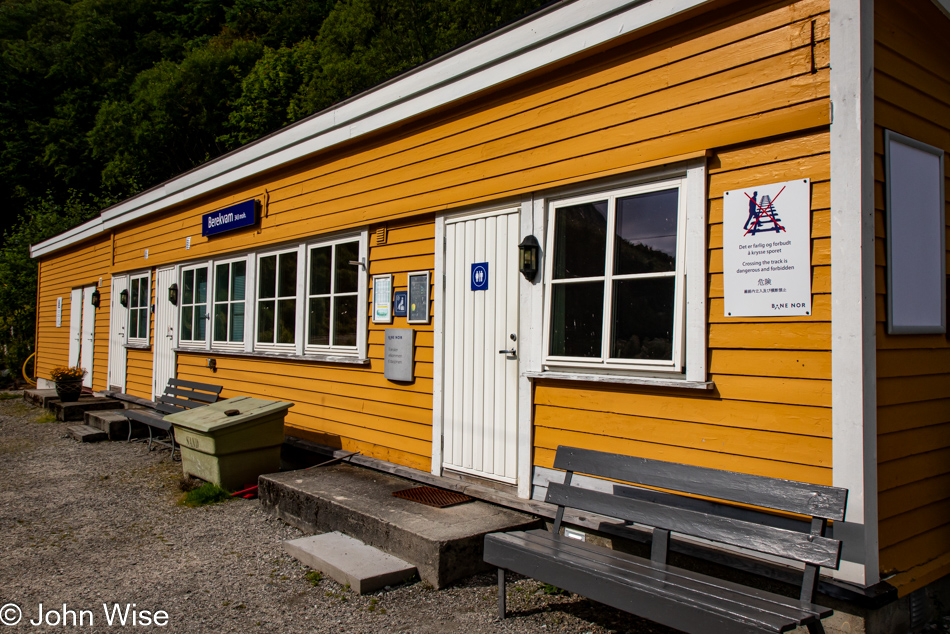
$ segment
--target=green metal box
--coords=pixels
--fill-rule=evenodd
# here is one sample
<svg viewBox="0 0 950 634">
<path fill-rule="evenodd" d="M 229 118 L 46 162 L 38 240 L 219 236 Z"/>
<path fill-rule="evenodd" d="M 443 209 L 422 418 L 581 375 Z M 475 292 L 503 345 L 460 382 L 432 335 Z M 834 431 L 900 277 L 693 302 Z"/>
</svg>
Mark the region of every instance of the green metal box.
<svg viewBox="0 0 950 634">
<path fill-rule="evenodd" d="M 169 415 L 164 418 L 173 424 L 175 437 L 181 449 L 182 464 L 184 473 L 221 486 L 230 490 L 236 490 L 256 484 L 259 474 L 278 472 L 280 465 L 280 451 L 284 438 L 284 417 L 293 403 L 245 397 L 236 397 L 205 406 Z"/>
</svg>

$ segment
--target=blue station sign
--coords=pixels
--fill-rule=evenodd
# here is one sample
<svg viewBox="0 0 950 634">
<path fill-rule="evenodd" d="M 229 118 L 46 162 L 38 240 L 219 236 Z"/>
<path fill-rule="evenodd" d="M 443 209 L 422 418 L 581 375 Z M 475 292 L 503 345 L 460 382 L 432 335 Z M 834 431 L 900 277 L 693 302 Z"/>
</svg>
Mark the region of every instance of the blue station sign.
<svg viewBox="0 0 950 634">
<path fill-rule="evenodd" d="M 258 202 L 255 198 L 202 216 L 202 236 L 209 236 L 253 225 L 257 222 L 257 214 Z"/>
</svg>

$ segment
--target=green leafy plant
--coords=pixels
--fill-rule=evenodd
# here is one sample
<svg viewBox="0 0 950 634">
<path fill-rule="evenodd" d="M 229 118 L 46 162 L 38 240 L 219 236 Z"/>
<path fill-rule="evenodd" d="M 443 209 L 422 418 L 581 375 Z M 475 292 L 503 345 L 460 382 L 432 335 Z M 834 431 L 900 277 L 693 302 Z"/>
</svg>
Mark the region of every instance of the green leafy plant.
<svg viewBox="0 0 950 634">
<path fill-rule="evenodd" d="M 567 591 L 547 583 L 542 583 L 541 588 L 542 592 L 546 595 L 563 595 L 567 594 Z"/>
<path fill-rule="evenodd" d="M 195 507 L 220 503 L 231 499 L 231 495 L 228 491 L 213 483 L 207 483 L 199 487 L 186 493 L 181 502 L 184 506 Z"/>
<path fill-rule="evenodd" d="M 60 366 L 58 367 L 54 367 L 50 372 L 50 377 L 54 382 L 65 381 L 70 381 L 81 380 L 88 371 L 78 366 L 74 367 Z"/>
<path fill-rule="evenodd" d="M 318 571 L 312 570 L 305 573 L 305 578 L 314 586 L 318 585 L 322 579 L 322 574 Z"/>
</svg>

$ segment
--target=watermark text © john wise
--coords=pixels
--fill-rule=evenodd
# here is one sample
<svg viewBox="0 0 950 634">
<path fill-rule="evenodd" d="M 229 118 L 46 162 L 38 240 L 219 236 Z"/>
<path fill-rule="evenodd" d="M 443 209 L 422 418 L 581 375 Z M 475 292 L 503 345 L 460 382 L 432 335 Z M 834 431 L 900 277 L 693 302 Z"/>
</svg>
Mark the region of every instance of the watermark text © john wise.
<svg viewBox="0 0 950 634">
<path fill-rule="evenodd" d="M 90 627 L 98 626 L 119 627 L 165 627 L 170 622 L 167 611 L 139 609 L 135 603 L 101 603 L 101 611 L 87 608 L 73 609 L 64 603 L 56 607 L 48 608 L 39 602 L 34 616 L 27 614 L 25 624 L 36 626 Z M 0 624 L 8 626 L 19 625 L 24 618 L 23 610 L 16 603 L 8 603 L 0 607 Z"/>
</svg>

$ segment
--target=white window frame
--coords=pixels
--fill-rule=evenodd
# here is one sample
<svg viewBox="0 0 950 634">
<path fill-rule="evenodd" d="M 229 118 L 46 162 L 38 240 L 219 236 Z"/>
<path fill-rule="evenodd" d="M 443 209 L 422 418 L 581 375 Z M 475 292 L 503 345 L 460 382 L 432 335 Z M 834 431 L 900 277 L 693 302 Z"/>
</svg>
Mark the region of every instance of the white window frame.
<svg viewBox="0 0 950 634">
<path fill-rule="evenodd" d="M 248 333 L 249 316 L 248 311 L 249 298 L 252 294 L 248 284 L 257 277 L 250 274 L 250 270 L 255 264 L 254 260 L 244 256 L 216 259 L 209 263 L 209 276 L 212 276 L 209 285 L 207 314 L 209 315 L 208 326 L 206 333 L 209 349 L 225 351 L 244 351 L 249 338 Z M 244 335 L 240 341 L 216 341 L 214 337 L 214 313 L 216 304 L 224 303 L 215 301 L 217 289 L 217 267 L 223 265 L 229 265 L 228 288 L 229 299 L 226 303 L 230 305 L 238 302 L 230 299 L 230 267 L 237 263 L 245 263 L 245 296 L 243 302 L 245 307 L 244 322 Z M 256 298 L 256 293 L 252 295 Z"/>
<path fill-rule="evenodd" d="M 209 321 L 208 298 L 210 295 L 212 284 L 210 277 L 212 261 L 202 261 L 180 266 L 179 281 L 180 288 L 179 295 L 180 299 L 178 308 L 179 312 L 179 340 L 178 345 L 182 348 L 202 350 L 208 348 L 209 330 Z M 205 313 L 205 335 L 204 339 L 198 340 L 194 339 L 185 341 L 182 337 L 183 327 L 183 312 L 185 307 L 184 298 L 184 276 L 187 271 L 194 271 L 201 268 L 205 268 L 208 272 L 209 278 L 207 282 L 208 286 L 206 293 L 206 300 L 203 305 Z M 203 304 L 192 303 L 187 306 L 197 307 Z"/>
<path fill-rule="evenodd" d="M 543 273 L 544 303 L 541 339 L 541 371 L 564 375 L 604 375 L 679 378 L 694 382 L 706 382 L 706 268 L 705 264 L 706 208 L 705 158 L 689 161 L 684 167 L 656 170 L 638 179 L 617 180 L 597 186 L 586 185 L 544 200 L 546 234 Z M 617 198 L 673 188 L 679 189 L 679 200 L 674 297 L 673 352 L 671 361 L 609 359 L 611 339 L 612 270 L 607 265 L 613 261 L 613 248 L 615 236 L 616 210 L 612 206 L 608 218 L 608 240 L 604 275 L 591 278 L 604 284 L 604 324 L 601 356 L 597 358 L 581 358 L 550 355 L 551 312 L 555 215 L 558 208 L 574 204 Z"/>
<path fill-rule="evenodd" d="M 255 286 L 253 299 L 254 321 L 255 330 L 251 335 L 251 340 L 255 351 L 274 352 L 288 354 L 302 354 L 303 317 L 302 304 L 303 287 L 302 283 L 306 277 L 304 269 L 306 244 L 301 244 L 290 247 L 279 248 L 255 254 L 254 271 Z M 266 298 L 275 302 L 274 324 L 275 328 L 275 341 L 278 315 L 278 303 L 281 299 L 288 300 L 291 296 L 279 296 L 280 269 L 279 271 L 280 255 L 292 254 L 296 257 L 297 269 L 294 299 L 295 303 L 295 334 L 293 343 L 261 342 L 257 340 L 259 316 L 259 304 L 262 300 L 259 295 L 259 286 L 260 268 L 262 260 L 267 257 L 276 256 L 275 291 L 275 298 Z"/>
<path fill-rule="evenodd" d="M 322 354 L 365 357 L 367 321 L 366 315 L 367 299 L 367 276 L 364 268 L 367 257 L 368 234 L 364 231 L 357 234 L 352 233 L 324 240 L 310 242 L 306 246 L 305 275 L 303 295 L 303 308 L 305 319 L 303 330 L 304 353 L 308 355 Z M 355 265 L 358 271 L 357 304 L 356 344 L 352 346 L 333 346 L 333 316 L 331 299 L 331 316 L 330 345 L 322 346 L 309 343 L 309 303 L 311 298 L 310 289 L 311 254 L 313 249 L 343 244 L 357 241 L 358 251 L 357 259 L 364 265 Z M 337 296 L 333 292 L 335 283 L 331 261 L 331 297 Z"/>
<path fill-rule="evenodd" d="M 128 317 L 127 324 L 129 335 L 127 341 L 129 345 L 136 346 L 147 346 L 150 342 L 151 314 L 151 270 L 130 274 L 128 287 L 129 295 Z M 133 307 L 132 287 L 135 280 L 144 280 L 146 288 L 146 302 L 144 309 L 146 312 L 146 331 L 144 336 L 131 337 L 131 322 L 137 311 L 143 308 L 142 306 Z"/>
</svg>

